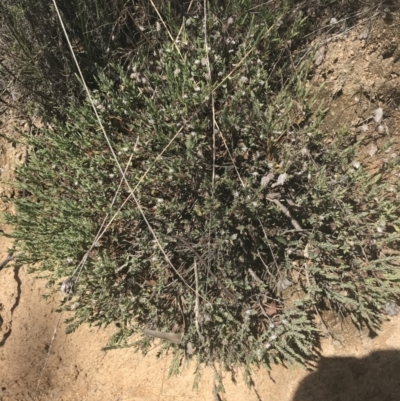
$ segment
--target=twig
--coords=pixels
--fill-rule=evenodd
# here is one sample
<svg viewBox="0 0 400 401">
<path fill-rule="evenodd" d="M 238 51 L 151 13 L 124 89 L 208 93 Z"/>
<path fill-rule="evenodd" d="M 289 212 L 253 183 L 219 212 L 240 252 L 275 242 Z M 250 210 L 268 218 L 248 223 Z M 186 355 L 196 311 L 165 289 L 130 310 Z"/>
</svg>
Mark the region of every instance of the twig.
<svg viewBox="0 0 400 401">
<path fill-rule="evenodd" d="M 293 218 L 289 210 L 277 199 L 269 198 L 267 194 L 266 199 L 269 200 L 271 202 L 276 204 L 279 208 L 291 221 L 292 226 L 294 227 L 296 231 L 303 231 L 303 230 L 297 220 Z"/>
<path fill-rule="evenodd" d="M 49 358 L 53 343 L 54 343 L 55 338 L 57 330 L 58 327 L 62 316 L 62 313 L 60 313 L 58 320 L 54 329 L 53 335 L 47 352 L 46 359 L 42 368 L 37 384 L 35 392 L 34 400 L 37 400 L 37 396 L 41 380 Z"/>
<path fill-rule="evenodd" d="M 248 271 L 249 273 L 258 284 L 264 284 L 263 282 L 251 268 L 248 268 Z"/>
<path fill-rule="evenodd" d="M 265 237 L 267 241 L 268 246 L 271 252 L 271 253 L 278 273 L 279 269 L 279 266 L 276 259 L 273 251 L 266 231 L 260 219 L 258 217 L 258 220 L 260 224 Z M 271 276 L 272 277 L 274 277 L 269 271 L 268 267 L 263 260 L 261 256 L 259 251 L 258 250 L 258 255 L 265 267 L 266 267 L 267 271 Z"/>
<path fill-rule="evenodd" d="M 212 140 L 213 144 L 212 149 L 212 174 L 211 193 L 211 197 L 214 198 L 215 186 L 215 176 L 216 142 L 216 127 L 215 108 L 215 104 L 214 91 L 212 88 L 211 93 L 212 122 Z M 211 74 L 211 70 L 209 56 L 209 52 L 207 32 L 207 0 L 204 0 L 204 22 L 204 39 L 206 56 L 208 73 L 208 79 L 212 87 Z M 211 250 L 211 235 L 212 221 L 213 217 L 212 210 L 210 210 L 209 223 L 208 248 L 208 252 L 212 251 Z M 211 272 L 210 265 L 208 262 L 207 274 Z"/>
<path fill-rule="evenodd" d="M 181 237 L 175 235 L 173 237 L 179 240 L 185 245 L 196 255 L 199 260 L 200 263 L 206 268 L 208 273 L 210 274 L 217 284 L 221 286 L 222 290 L 235 302 L 233 303 L 238 303 L 238 298 L 223 285 L 215 274 L 213 273 L 208 265 L 201 256 L 194 248 L 192 248 L 194 247 Z"/>
<path fill-rule="evenodd" d="M 215 120 L 215 124 L 226 149 L 229 155 L 235 170 L 239 179 L 241 183 L 243 188 L 245 187 L 245 184 L 241 177 L 237 167 L 235 163 L 231 153 L 228 147 L 225 139 L 216 121 Z"/>
<path fill-rule="evenodd" d="M 183 59 L 182 55 L 176 43 L 165 22 L 154 3 L 153 0 L 150 0 L 150 2 L 152 5 L 152 6 L 156 12 L 161 21 L 165 28 L 173 44 L 176 48 L 183 61 Z"/>
<path fill-rule="evenodd" d="M 14 257 L 12 252 L 10 253 L 9 253 L 5 259 L 0 264 L 0 270 L 4 268 L 10 261 L 14 260 Z"/>
<path fill-rule="evenodd" d="M 176 344 L 181 344 L 184 333 L 170 333 L 153 330 L 145 329 L 140 330 L 145 334 L 150 336 L 169 341 Z"/>
<path fill-rule="evenodd" d="M 195 325 L 199 338 L 203 345 L 204 345 L 204 337 L 200 331 L 199 322 L 199 293 L 198 276 L 197 265 L 196 261 L 194 261 L 195 279 L 196 290 L 195 311 Z"/>
<path fill-rule="evenodd" d="M 52 0 L 63 31 L 75 63 L 78 69 L 79 75 L 91 105 L 104 137 L 110 150 L 111 154 L 118 169 L 141 215 L 154 239 L 165 260 L 182 281 L 191 291 L 195 293 L 195 291 L 187 282 L 178 271 L 172 263 L 160 241 L 156 233 L 150 224 L 133 190 L 126 177 L 119 161 L 109 138 L 102 123 L 96 107 L 94 104 L 93 99 L 75 55 L 74 51 L 57 5 L 56 0 Z"/>
</svg>

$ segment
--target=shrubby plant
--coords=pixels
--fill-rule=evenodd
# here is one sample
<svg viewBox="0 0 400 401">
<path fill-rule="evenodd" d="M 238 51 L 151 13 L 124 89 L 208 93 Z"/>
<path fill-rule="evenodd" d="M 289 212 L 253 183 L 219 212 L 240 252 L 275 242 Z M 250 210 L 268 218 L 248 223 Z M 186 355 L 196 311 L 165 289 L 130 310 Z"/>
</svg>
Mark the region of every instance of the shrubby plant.
<svg viewBox="0 0 400 401">
<path fill-rule="evenodd" d="M 197 363 L 218 361 L 227 368 L 243 365 L 247 378 L 252 366 L 287 362 L 306 364 L 314 357 L 318 341 L 318 328 L 315 317 L 322 310 L 331 309 L 343 316 L 350 316 L 357 325 L 367 324 L 372 330 L 378 330 L 386 302 L 396 300 L 399 280 L 398 265 L 399 218 L 395 161 L 384 163 L 378 172 L 370 173 L 357 160 L 358 143 L 344 128 L 336 136 L 319 128 L 325 111 L 317 108 L 308 90 L 309 67 L 307 62 L 297 64 L 285 57 L 289 44 L 302 30 L 302 20 L 283 9 L 258 8 L 250 13 L 250 2 L 238 1 L 221 11 L 220 5 L 208 9 L 206 33 L 203 24 L 202 9 L 193 11 L 180 25 L 168 24 L 171 35 L 179 38 L 174 46 L 164 30 L 155 30 L 151 50 L 141 47 L 127 67 L 115 62 L 97 74 L 93 101 L 120 163 L 146 217 L 147 223 L 122 180 L 88 100 L 63 109 L 64 120 L 55 119 L 25 138 L 31 151 L 28 162 L 18 169 L 18 184 L 24 195 L 14 200 L 19 213 L 7 218 L 13 225 L 18 263 L 27 264 L 57 290 L 65 277 L 73 277 L 73 288 L 62 304 L 62 309 L 75 311 L 68 320 L 70 332 L 85 322 L 96 325 L 117 324 L 118 330 L 110 340 L 109 347 L 134 346 L 146 352 L 155 334 L 167 339 L 162 348 L 175 350 L 172 373 L 178 371 L 180 357 L 195 355 Z M 92 244 L 100 228 L 119 210 L 103 235 Z M 132 336 L 143 331 L 151 336 Z M 77 265 L 83 257 L 87 264 Z"/>
</svg>

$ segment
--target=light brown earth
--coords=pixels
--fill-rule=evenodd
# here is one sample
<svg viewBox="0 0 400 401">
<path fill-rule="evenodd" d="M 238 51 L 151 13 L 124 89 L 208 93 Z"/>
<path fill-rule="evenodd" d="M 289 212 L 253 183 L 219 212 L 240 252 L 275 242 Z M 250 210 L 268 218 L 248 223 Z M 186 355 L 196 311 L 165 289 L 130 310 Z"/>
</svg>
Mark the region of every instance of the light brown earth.
<svg viewBox="0 0 400 401">
<path fill-rule="evenodd" d="M 59 296 L 43 300 L 45 282 L 28 275 L 25 268 L 16 271 L 11 263 L 0 272 L 0 314 L 3 320 L 0 332 L 0 401 L 50 400 L 71 401 L 161 401 L 216 400 L 213 394 L 213 373 L 210 368 L 205 368 L 198 392 L 192 391 L 193 367 L 182 367 L 182 376 L 168 378 L 169 358 L 156 359 L 156 348 L 144 358 L 130 349 L 102 352 L 101 348 L 113 332 L 114 328 L 100 329 L 83 326 L 71 335 L 64 334 L 63 317 L 55 312 Z M 310 84 L 315 88 L 324 83 L 320 96 L 329 108 L 325 128 L 334 134 L 344 123 L 350 128 L 350 135 L 367 136 L 370 140 L 360 157 L 361 162 L 373 167 L 387 158 L 398 156 L 400 148 L 400 14 L 393 14 L 389 18 L 380 16 L 357 26 L 345 35 L 338 36 L 324 45 L 325 52 Z M 227 373 L 224 381 L 226 392 L 220 396 L 229 401 L 331 401 L 335 400 L 378 401 L 400 400 L 400 315 L 383 324 L 382 332 L 374 338 L 359 332 L 347 324 L 331 321 L 332 329 L 339 341 L 326 338 L 322 340 L 322 357 L 313 374 L 298 368 L 274 367 L 270 374 L 264 370 L 253 372 L 254 387 L 248 390 L 238 372 L 235 384 L 231 379 L 231 374 Z M 0 163 L 1 173 L 0 196 L 4 199 L 14 197 L 12 186 L 4 181 L 12 181 L 15 166 L 24 161 L 25 151 L 23 147 L 0 139 Z M 27 124 L 7 113 L 0 116 L 0 133 L 11 135 L 13 126 L 27 130 Z M 395 139 L 392 147 L 382 155 L 370 155 L 371 148 L 390 138 Z M 4 259 L 11 244 L 7 238 L 0 237 L 0 260 Z M 369 118 L 379 106 L 383 111 L 383 117 L 378 123 Z M 2 201 L 0 210 L 7 210 L 9 203 Z M 0 223 L 0 229 L 8 232 L 12 228 Z"/>
</svg>

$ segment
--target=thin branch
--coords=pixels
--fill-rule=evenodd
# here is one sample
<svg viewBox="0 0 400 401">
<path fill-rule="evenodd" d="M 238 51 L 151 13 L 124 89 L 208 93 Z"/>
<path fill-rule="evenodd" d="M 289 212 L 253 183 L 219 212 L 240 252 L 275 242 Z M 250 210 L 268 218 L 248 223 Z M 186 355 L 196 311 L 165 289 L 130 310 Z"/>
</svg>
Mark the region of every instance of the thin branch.
<svg viewBox="0 0 400 401">
<path fill-rule="evenodd" d="M 159 11 L 152 0 L 150 0 L 152 6 L 156 12 L 161 21 L 165 28 L 173 44 L 177 50 L 183 61 L 183 59 L 182 55 L 176 43 L 176 41 L 174 41 L 174 39 L 167 26 Z"/>
<path fill-rule="evenodd" d="M 139 211 L 163 256 L 167 262 L 182 281 L 191 291 L 195 293 L 195 291 L 186 281 L 172 263 L 164 249 L 156 233 L 150 224 L 143 210 L 126 177 L 119 161 L 109 138 L 102 123 L 95 105 L 94 104 L 89 88 L 88 88 L 82 72 L 76 57 L 62 18 L 59 9 L 57 5 L 56 0 L 52 0 L 64 34 L 76 65 L 83 85 L 102 132 L 109 148 L 116 165 Z"/>
<path fill-rule="evenodd" d="M 181 344 L 184 333 L 170 333 L 153 330 L 145 329 L 140 330 L 145 334 L 153 337 L 169 341 L 176 344 Z"/>
<path fill-rule="evenodd" d="M 57 321 L 50 344 L 47 351 L 46 359 L 40 373 L 35 392 L 34 400 L 36 401 L 38 399 L 37 396 L 42 377 L 48 361 L 52 347 L 52 346 L 54 342 L 57 330 L 58 327 L 62 316 L 62 313 L 60 313 L 60 315 Z"/>
<path fill-rule="evenodd" d="M 289 210 L 277 199 L 269 198 L 267 194 L 266 199 L 269 200 L 271 202 L 276 204 L 279 208 L 291 221 L 292 226 L 294 227 L 296 231 L 303 231 L 303 230 L 297 220 L 293 218 Z"/>
</svg>

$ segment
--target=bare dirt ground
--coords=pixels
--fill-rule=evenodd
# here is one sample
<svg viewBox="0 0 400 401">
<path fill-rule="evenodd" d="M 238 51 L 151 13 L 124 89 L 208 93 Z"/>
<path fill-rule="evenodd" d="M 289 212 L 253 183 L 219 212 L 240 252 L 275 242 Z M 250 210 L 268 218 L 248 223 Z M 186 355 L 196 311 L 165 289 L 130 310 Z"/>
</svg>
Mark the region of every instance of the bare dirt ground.
<svg viewBox="0 0 400 401">
<path fill-rule="evenodd" d="M 0 272 L 0 312 L 3 322 L 0 328 L 0 401 L 50 400 L 71 401 L 95 401 L 218 400 L 213 394 L 213 371 L 205 367 L 198 393 L 191 389 L 194 377 L 193 366 L 182 366 L 182 376 L 168 378 L 169 357 L 156 359 L 156 348 L 144 358 L 130 349 L 102 352 L 101 348 L 113 332 L 114 328 L 100 329 L 83 326 L 70 336 L 64 333 L 63 321 L 65 317 L 55 312 L 59 299 L 57 295 L 47 300 L 40 298 L 45 291 L 45 282 L 28 275 L 25 269 L 15 270 L 11 263 Z M 381 16 L 367 21 L 325 43 L 310 84 L 316 88 L 324 84 L 320 94 L 329 110 L 325 126 L 333 135 L 345 124 L 355 138 L 368 137 L 368 142 L 360 157 L 361 163 L 372 166 L 400 155 L 400 13 Z M 269 401 L 398 400 L 400 392 L 398 376 L 400 369 L 400 315 L 384 323 L 381 333 L 373 338 L 366 332 L 359 332 L 349 325 L 326 316 L 337 340 L 328 337 L 322 340 L 322 357 L 314 372 L 307 372 L 299 368 L 275 367 L 270 374 L 264 370 L 253 372 L 254 388 L 247 389 L 239 371 L 234 381 L 230 373 L 226 373 L 224 399 L 231 401 Z M 25 151 L 22 146 L 0 139 L 1 197 L 5 199 L 15 196 L 12 186 L 6 182 L 12 181 L 14 168 L 24 160 Z M 27 130 L 25 123 L 6 113 L 0 116 L 0 133 L 11 135 L 13 126 Z M 7 238 L 0 237 L 0 260 L 4 259 L 11 244 Z M 381 153 L 371 151 L 391 137 L 394 144 Z M 382 108 L 383 115 L 379 122 L 372 118 L 377 108 Z M 0 223 L 0 229 L 9 232 L 12 228 Z M 9 203 L 2 201 L 0 210 L 7 210 Z"/>
</svg>

